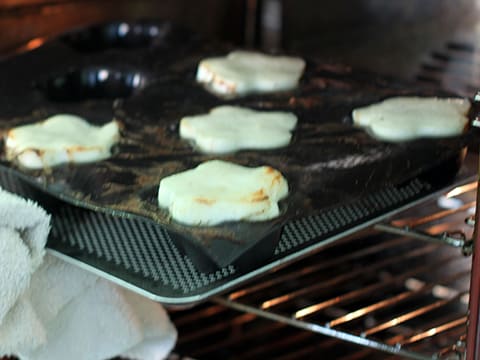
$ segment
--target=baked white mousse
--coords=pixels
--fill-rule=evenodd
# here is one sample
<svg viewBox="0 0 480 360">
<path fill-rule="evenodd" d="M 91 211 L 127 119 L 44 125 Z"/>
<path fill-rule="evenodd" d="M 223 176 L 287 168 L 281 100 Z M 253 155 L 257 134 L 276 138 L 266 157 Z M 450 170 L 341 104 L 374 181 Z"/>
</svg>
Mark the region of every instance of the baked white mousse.
<svg viewBox="0 0 480 360">
<path fill-rule="evenodd" d="M 116 121 L 112 121 L 102 126 L 95 126 L 78 116 L 66 114 L 59 114 L 37 123 L 12 128 L 6 134 L 5 143 L 7 160 L 16 161 L 22 166 L 29 169 L 39 169 L 52 167 L 64 163 L 82 163 L 93 162 L 105 159 L 111 156 L 111 148 L 119 139 L 119 127 Z"/>
<path fill-rule="evenodd" d="M 296 125 L 298 119 L 293 113 L 285 112 L 277 112 L 257 111 L 246 108 L 234 106 L 220 106 L 213 109 L 207 114 L 185 117 L 181 119 L 179 129 L 181 138 L 191 140 L 200 151 L 207 153 L 225 153 L 238 151 L 244 149 L 255 149 L 262 150 L 280 148 L 288 145 L 291 140 L 292 132 Z"/>
<path fill-rule="evenodd" d="M 468 99 L 458 98 L 412 97 L 394 97 L 375 104 L 353 110 L 352 116 L 355 124 L 368 129 L 373 136 L 382 140 L 391 141 L 402 141 L 425 137 L 448 137 L 462 134 L 466 129 L 469 121 L 467 116 L 471 105 Z"/>
<path fill-rule="evenodd" d="M 305 61 L 297 57 L 267 55 L 259 52 L 245 51 L 234 51 L 223 57 L 214 57 L 205 59 L 200 62 L 197 69 L 196 80 L 205 85 L 207 89 L 217 95 L 228 97 L 234 97 L 246 95 L 250 93 L 265 93 L 290 90 L 296 88 L 305 68 Z"/>
<path fill-rule="evenodd" d="M 195 226 L 211 226 L 230 221 L 261 221 L 275 218 L 280 214 L 278 201 L 288 196 L 288 183 L 279 171 L 267 166 L 252 168 L 218 160 L 213 160 L 201 164 L 192 169 L 169 176 L 161 180 L 158 193 L 158 202 L 160 207 L 168 209 L 172 219 L 180 223 Z"/>
</svg>

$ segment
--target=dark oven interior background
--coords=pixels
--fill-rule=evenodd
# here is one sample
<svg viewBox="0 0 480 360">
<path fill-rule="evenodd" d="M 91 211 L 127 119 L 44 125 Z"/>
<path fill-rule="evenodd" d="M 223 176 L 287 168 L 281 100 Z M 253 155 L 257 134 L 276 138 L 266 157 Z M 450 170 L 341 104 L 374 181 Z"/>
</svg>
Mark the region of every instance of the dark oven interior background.
<svg viewBox="0 0 480 360">
<path fill-rule="evenodd" d="M 406 0 L 398 1 L 376 0 L 339 0 L 335 1 L 297 0 L 167 0 L 163 1 L 129 0 L 100 0 L 96 1 L 78 0 L 5 0 L 0 2 L 0 53 L 6 54 L 37 37 L 48 38 L 67 30 L 105 21 L 123 19 L 160 18 L 174 21 L 208 37 L 230 42 L 237 45 L 249 45 L 271 50 L 281 49 L 316 56 L 330 61 L 341 62 L 376 71 L 408 78 L 414 74 L 420 61 L 431 51 L 458 37 L 470 41 L 478 34 L 479 4 L 477 0 Z M 30 46 L 35 46 L 38 42 L 33 41 Z"/>
</svg>

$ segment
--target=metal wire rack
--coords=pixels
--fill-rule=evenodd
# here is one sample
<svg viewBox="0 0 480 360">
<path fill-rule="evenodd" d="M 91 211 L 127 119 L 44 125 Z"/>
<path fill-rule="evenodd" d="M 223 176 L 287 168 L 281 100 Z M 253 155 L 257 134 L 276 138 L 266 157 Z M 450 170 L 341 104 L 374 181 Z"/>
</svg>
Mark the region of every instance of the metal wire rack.
<svg viewBox="0 0 480 360">
<path fill-rule="evenodd" d="M 299 262 L 278 270 L 265 277 L 227 295 L 213 298 L 212 302 L 190 311 L 173 313 L 172 317 L 180 333 L 178 350 L 201 359 L 231 358 L 238 359 L 266 358 L 287 359 L 328 357 L 338 359 L 383 359 L 388 352 L 394 358 L 431 359 L 440 358 L 459 359 L 463 356 L 466 329 L 471 259 L 471 239 L 473 231 L 471 219 L 475 207 L 476 181 L 456 188 L 420 206 L 403 212 L 387 223 L 377 224 L 367 231 L 336 243 Z M 213 338 L 217 341 L 206 346 Z"/>
</svg>

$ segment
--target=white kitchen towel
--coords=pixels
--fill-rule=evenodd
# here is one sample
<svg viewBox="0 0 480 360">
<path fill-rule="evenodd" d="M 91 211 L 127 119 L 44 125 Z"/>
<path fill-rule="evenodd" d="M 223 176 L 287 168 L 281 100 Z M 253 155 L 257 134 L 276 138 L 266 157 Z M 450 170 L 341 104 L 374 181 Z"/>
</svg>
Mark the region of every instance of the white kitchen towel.
<svg viewBox="0 0 480 360">
<path fill-rule="evenodd" d="M 0 355 L 17 355 L 22 360 L 60 359 L 85 360 L 99 360 L 119 356 L 123 356 L 140 360 L 161 360 L 169 354 L 175 343 L 177 334 L 165 311 L 161 305 L 117 286 L 86 271 L 66 263 L 50 255 L 46 255 L 42 264 L 43 246 L 47 238 L 49 218 L 46 213 L 42 212 L 43 220 L 48 225 L 42 227 L 43 231 L 29 229 L 30 237 L 44 237 L 34 251 L 27 251 L 22 247 L 24 242 L 25 230 L 16 231 L 12 224 L 21 224 L 21 219 L 15 219 L 11 222 L 0 223 L 0 244 L 9 243 L 9 247 L 0 248 L 11 252 L 0 252 L 0 265 L 6 261 L 17 270 L 16 277 L 0 274 L 0 308 L 7 309 L 0 323 Z M 33 211 L 40 209 L 30 202 L 18 200 L 16 196 L 0 191 L 0 213 L 8 211 L 4 209 L 11 200 L 22 205 L 22 214 L 28 214 L 27 208 Z M 25 279 L 21 289 L 16 289 L 16 285 L 11 282 L 18 278 Z M 27 255 L 38 254 L 39 261 L 30 260 Z M 9 296 L 6 303 L 2 295 L 8 292 Z M 22 266 L 15 263 L 19 258 Z M 24 229 L 25 225 L 19 225 L 19 229 Z M 16 250 L 17 246 L 24 251 Z M 33 245 L 24 246 L 29 249 Z M 25 219 L 33 216 L 27 215 Z"/>
<path fill-rule="evenodd" d="M 45 261 L 46 266 L 42 266 L 32 279 L 32 285 L 37 283 L 37 273 L 43 278 L 42 285 L 35 288 L 30 288 L 28 294 L 33 306 L 42 316 L 41 321 L 47 328 L 47 339 L 45 343 L 32 351 L 19 353 L 21 359 L 49 360 L 70 359 L 84 360 L 105 359 L 120 355 L 133 359 L 135 354 L 129 350 L 138 347 L 142 356 L 135 359 L 155 360 L 165 358 L 174 346 L 176 338 L 176 330 L 170 322 L 166 313 L 161 305 L 116 286 L 106 280 L 94 276 L 86 272 L 47 255 Z M 156 344 L 155 352 L 145 351 L 150 349 L 152 340 Z M 70 286 L 71 281 L 83 283 L 84 287 L 78 285 Z M 62 272 L 68 276 L 55 276 L 62 267 Z M 68 294 L 69 302 L 62 301 L 62 296 Z M 88 284 L 93 277 L 93 283 Z"/>
<path fill-rule="evenodd" d="M 36 270 L 42 261 L 45 250 L 44 249 L 49 231 L 50 218 L 44 210 L 33 203 L 0 189 L 0 324 L 19 297 L 29 286 L 32 273 Z"/>
</svg>

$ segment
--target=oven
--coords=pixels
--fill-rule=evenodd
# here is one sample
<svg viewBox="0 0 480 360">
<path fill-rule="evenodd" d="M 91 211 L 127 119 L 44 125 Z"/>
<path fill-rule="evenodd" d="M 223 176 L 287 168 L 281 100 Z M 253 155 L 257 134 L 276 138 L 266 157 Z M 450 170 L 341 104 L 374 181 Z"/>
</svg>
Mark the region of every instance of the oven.
<svg viewBox="0 0 480 360">
<path fill-rule="evenodd" d="M 183 249 L 188 256 L 169 247 L 149 248 L 170 264 L 165 274 L 150 266 L 141 248 L 125 261 L 122 248 L 112 254 L 132 267 L 174 286 L 163 288 L 171 318 L 179 331 L 179 339 L 171 359 L 438 359 L 480 359 L 480 282 L 480 245 L 475 221 L 478 173 L 478 141 L 473 141 L 455 180 L 424 194 L 420 183 L 407 183 L 404 188 L 390 189 L 371 195 L 384 204 L 380 214 L 359 215 L 341 236 L 329 235 L 331 241 L 309 244 L 310 239 L 323 234 L 320 223 L 307 223 L 297 228 L 292 226 L 275 247 L 275 260 L 256 268 L 227 266 L 200 268 L 193 258 L 195 249 Z M 347 66 L 472 98 L 480 88 L 480 51 L 477 43 L 480 21 L 480 3 L 475 0 L 413 0 L 398 2 L 363 0 L 330 2 L 277 0 L 205 1 L 201 5 L 209 16 L 198 16 L 200 3 L 192 1 L 72 1 L 9 0 L 0 4 L 0 48 L 6 59 L 35 49 L 67 30 L 87 28 L 92 25 L 120 20 L 130 24 L 143 19 L 165 19 L 189 28 L 206 37 L 230 44 L 276 53 L 284 51 L 314 58 L 333 66 Z M 90 219 L 90 213 L 67 207 L 61 209 L 61 220 L 55 229 L 59 234 L 65 228 Z M 150 228 L 129 228 L 123 223 L 110 223 L 108 219 L 91 219 L 92 223 L 105 221 L 118 233 L 126 231 L 150 232 Z M 337 209 L 330 214 L 326 226 L 348 220 L 350 214 Z M 85 247 L 104 247 L 101 239 L 90 245 L 83 238 L 79 235 L 73 240 Z M 189 296 L 189 301 L 174 303 L 178 288 Z M 355 204 L 355 211 L 366 212 L 372 202 Z M 2 179 L 2 186 L 16 182 L 6 174 Z M 407 191 L 417 195 L 402 198 Z"/>
</svg>

